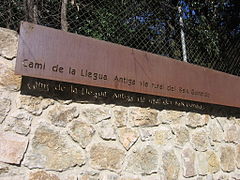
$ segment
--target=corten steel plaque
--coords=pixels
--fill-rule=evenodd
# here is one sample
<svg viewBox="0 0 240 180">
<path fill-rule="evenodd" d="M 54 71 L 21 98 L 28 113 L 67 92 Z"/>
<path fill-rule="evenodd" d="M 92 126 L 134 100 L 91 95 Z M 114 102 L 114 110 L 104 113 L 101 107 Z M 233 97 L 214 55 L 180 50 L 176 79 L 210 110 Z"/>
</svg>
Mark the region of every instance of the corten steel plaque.
<svg viewBox="0 0 240 180">
<path fill-rule="evenodd" d="M 216 71 L 153 54 L 123 46 L 57 30 L 24 22 L 22 22 L 20 31 L 16 69 L 16 73 L 21 75 L 46 79 L 62 81 L 107 88 L 147 94 L 202 102 L 236 107 L 240 107 L 240 79 L 239 77 Z"/>
</svg>

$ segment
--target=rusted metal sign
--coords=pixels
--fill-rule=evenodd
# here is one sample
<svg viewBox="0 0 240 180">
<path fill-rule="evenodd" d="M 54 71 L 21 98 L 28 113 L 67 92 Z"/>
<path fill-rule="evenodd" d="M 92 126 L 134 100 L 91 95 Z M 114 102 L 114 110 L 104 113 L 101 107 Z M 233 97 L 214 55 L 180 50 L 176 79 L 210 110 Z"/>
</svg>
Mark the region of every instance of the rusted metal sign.
<svg viewBox="0 0 240 180">
<path fill-rule="evenodd" d="M 173 59 L 153 54 L 123 46 L 78 35 L 73 34 L 29 23 L 22 22 L 20 31 L 16 69 L 16 73 L 21 75 L 81 84 L 127 91 L 153 95 L 175 98 L 236 107 L 240 107 L 240 79 L 239 77 L 178 61 Z M 72 93 L 79 93 L 76 89 L 72 89 Z"/>
</svg>

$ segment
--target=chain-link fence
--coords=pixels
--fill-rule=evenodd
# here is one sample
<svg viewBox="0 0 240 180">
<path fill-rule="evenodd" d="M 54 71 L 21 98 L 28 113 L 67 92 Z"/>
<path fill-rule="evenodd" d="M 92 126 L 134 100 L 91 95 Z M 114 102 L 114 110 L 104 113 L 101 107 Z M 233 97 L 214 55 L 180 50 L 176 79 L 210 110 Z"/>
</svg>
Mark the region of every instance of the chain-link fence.
<svg viewBox="0 0 240 180">
<path fill-rule="evenodd" d="M 87 36 L 120 44 L 180 60 L 185 60 L 190 63 L 196 64 L 236 75 L 240 75 L 240 40 L 235 39 L 233 40 L 222 32 L 222 35 L 211 33 L 204 34 L 204 28 L 200 30 L 192 29 L 192 22 L 189 17 L 184 14 L 185 8 L 180 9 L 180 4 L 176 1 L 142 0 L 140 1 L 132 0 L 43 0 L 4 0 L 0 6 L 0 26 L 16 30 L 19 30 L 19 22 L 23 20 L 28 21 L 42 25 L 59 29 Z"/>
</svg>

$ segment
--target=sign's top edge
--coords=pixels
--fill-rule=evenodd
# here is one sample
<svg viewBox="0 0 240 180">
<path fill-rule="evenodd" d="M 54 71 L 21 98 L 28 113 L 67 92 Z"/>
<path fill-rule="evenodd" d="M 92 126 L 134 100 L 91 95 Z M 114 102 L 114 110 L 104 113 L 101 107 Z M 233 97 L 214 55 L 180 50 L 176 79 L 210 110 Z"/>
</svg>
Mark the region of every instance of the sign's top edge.
<svg viewBox="0 0 240 180">
<path fill-rule="evenodd" d="M 126 46 L 116 43 L 108 41 L 97 39 L 89 36 L 85 36 L 80 34 L 70 33 L 72 32 L 67 32 L 62 30 L 36 24 L 31 23 L 26 21 L 21 21 L 21 26 L 30 25 L 31 28 L 34 29 L 34 26 L 36 26 L 40 28 L 45 28 L 51 31 L 56 31 L 60 33 L 63 33 L 67 35 L 74 36 L 75 39 L 77 35 L 78 36 L 81 38 L 94 40 L 92 41 L 98 41 L 102 43 L 108 44 L 112 44 L 113 46 L 117 46 L 126 49 L 131 49 L 134 51 L 136 51 L 145 54 L 150 54 L 154 56 L 161 57 L 161 59 L 168 61 L 174 61 L 175 64 L 183 65 L 184 63 L 184 66 L 194 67 L 202 70 L 203 71 L 213 72 L 218 74 L 223 75 L 226 77 L 230 77 L 240 79 L 240 77 L 235 75 L 230 74 L 225 72 L 220 71 L 206 67 L 182 61 L 169 57 L 161 55 L 146 51 L 130 47 Z M 20 30 L 24 28 L 21 28 L 20 26 Z"/>
</svg>

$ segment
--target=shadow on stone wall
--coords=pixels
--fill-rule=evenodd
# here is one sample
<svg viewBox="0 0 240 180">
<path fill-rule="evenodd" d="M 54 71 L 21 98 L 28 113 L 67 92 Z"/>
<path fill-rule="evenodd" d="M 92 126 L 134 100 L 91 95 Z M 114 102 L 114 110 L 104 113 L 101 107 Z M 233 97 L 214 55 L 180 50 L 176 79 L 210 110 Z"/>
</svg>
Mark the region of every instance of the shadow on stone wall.
<svg viewBox="0 0 240 180">
<path fill-rule="evenodd" d="M 103 104 L 114 104 L 123 106 L 127 107 L 131 106 L 144 107 L 148 107 L 159 110 L 174 110 L 190 112 L 196 112 L 202 114 L 207 114 L 217 116 L 231 117 L 232 116 L 236 117 L 240 117 L 240 113 L 239 108 L 230 107 L 197 102 L 163 97 L 123 91 L 96 87 L 76 84 L 64 82 L 42 79 L 23 76 L 22 78 L 21 89 L 21 94 L 27 95 L 47 97 L 48 98 L 52 98 L 56 100 L 70 100 L 74 102 L 86 103 Z"/>
</svg>

